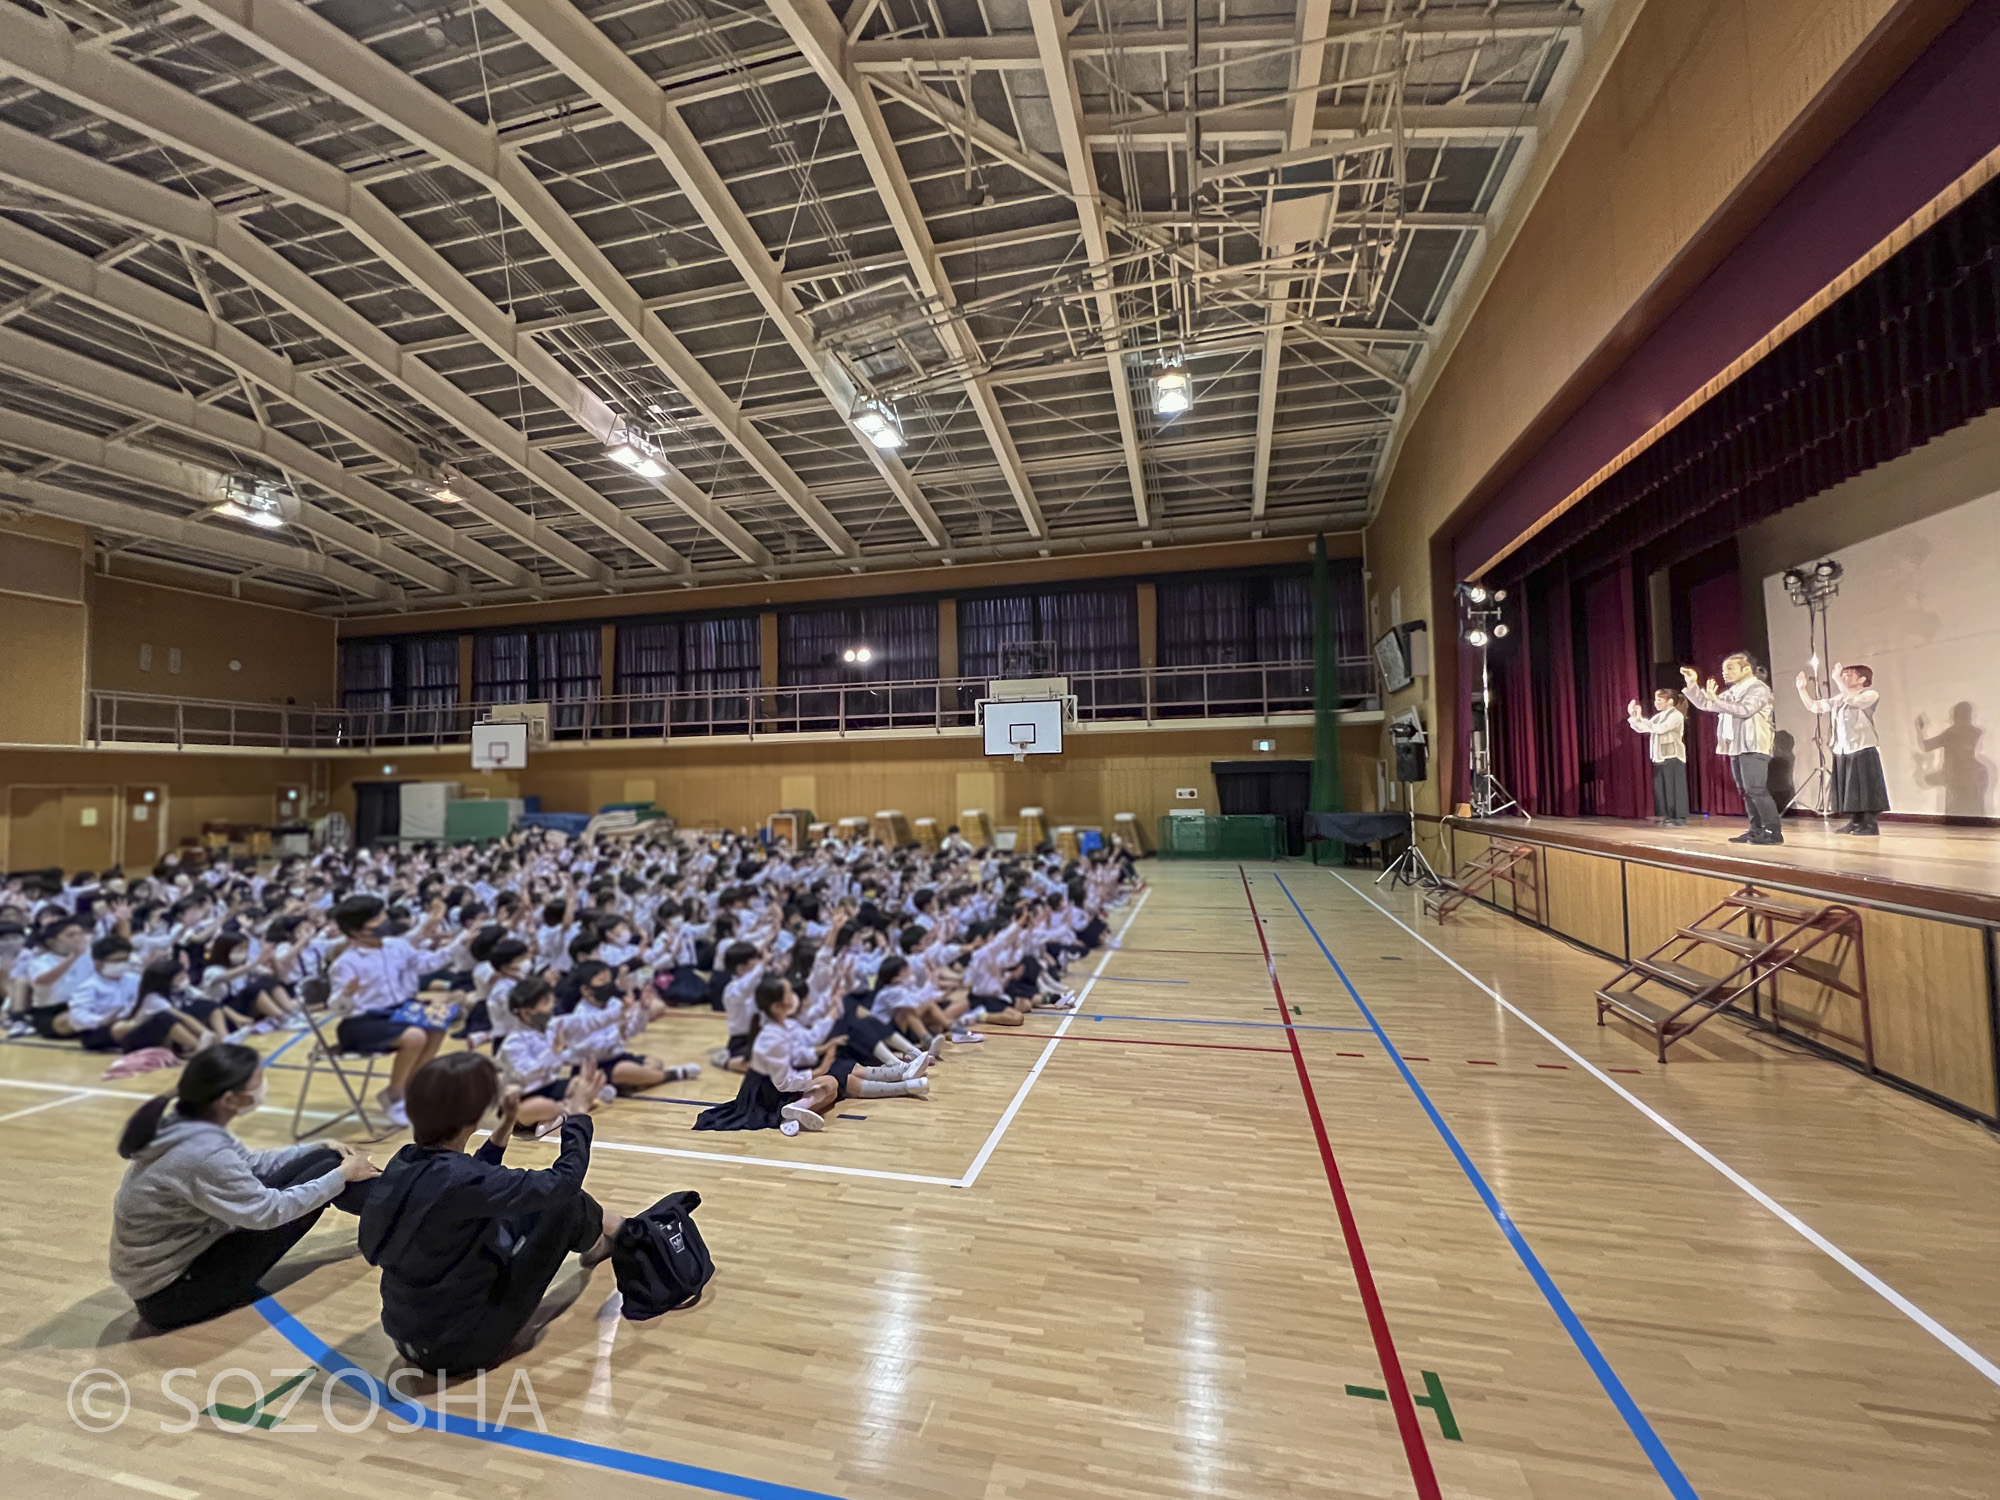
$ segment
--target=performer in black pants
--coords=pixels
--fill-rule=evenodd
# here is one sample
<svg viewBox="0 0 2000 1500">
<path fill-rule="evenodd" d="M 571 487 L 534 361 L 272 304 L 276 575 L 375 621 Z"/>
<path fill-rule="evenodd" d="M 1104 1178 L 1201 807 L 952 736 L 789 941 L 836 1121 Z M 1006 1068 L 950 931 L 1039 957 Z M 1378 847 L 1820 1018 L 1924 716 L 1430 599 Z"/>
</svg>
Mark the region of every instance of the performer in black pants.
<svg viewBox="0 0 2000 1500">
<path fill-rule="evenodd" d="M 1890 806 L 1873 718 L 1880 697 L 1873 688 L 1871 667 L 1835 663 L 1832 670 L 1833 695 L 1823 700 L 1812 697 L 1810 674 L 1799 672 L 1796 684 L 1805 707 L 1816 715 L 1827 714 L 1833 717 L 1834 812 L 1848 814 L 1851 820 L 1837 833 L 1867 836 L 1879 836 L 1878 815 Z"/>
<path fill-rule="evenodd" d="M 1654 695 L 1655 713 L 1644 716 L 1636 699 L 1628 704 L 1628 717 L 1631 729 L 1648 736 L 1653 779 L 1655 813 L 1665 827 L 1685 827 L 1689 816 L 1689 802 L 1685 742 L 1686 705 L 1680 695 L 1668 689 L 1658 689 Z"/>
<path fill-rule="evenodd" d="M 1747 652 L 1736 652 L 1722 662 L 1722 675 L 1727 686 L 1719 689 L 1715 678 L 1700 687 L 1695 667 L 1681 667 L 1687 701 L 1694 707 L 1717 715 L 1717 753 L 1730 758 L 1732 774 L 1745 802 L 1750 824 L 1748 831 L 1730 842 L 1769 845 L 1783 844 L 1779 810 L 1767 787 L 1775 734 L 1774 695 Z"/>
<path fill-rule="evenodd" d="M 119 1142 L 119 1153 L 132 1163 L 116 1195 L 110 1263 L 114 1280 L 133 1298 L 142 1319 L 156 1331 L 204 1321 L 263 1296 L 259 1281 L 316 1224 L 329 1203 L 359 1215 L 380 1171 L 344 1142 L 251 1152 L 228 1128 L 234 1117 L 261 1107 L 264 1091 L 261 1057 L 251 1048 L 223 1043 L 199 1052 L 184 1066 L 176 1094 L 155 1097 L 132 1115 Z"/>
</svg>

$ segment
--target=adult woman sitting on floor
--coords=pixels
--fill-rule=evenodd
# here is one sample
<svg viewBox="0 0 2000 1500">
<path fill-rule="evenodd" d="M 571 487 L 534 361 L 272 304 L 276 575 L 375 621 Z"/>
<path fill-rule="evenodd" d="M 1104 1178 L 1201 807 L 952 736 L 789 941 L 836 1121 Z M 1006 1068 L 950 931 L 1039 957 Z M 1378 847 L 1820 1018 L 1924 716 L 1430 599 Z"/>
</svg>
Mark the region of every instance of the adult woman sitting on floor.
<svg viewBox="0 0 2000 1500">
<path fill-rule="evenodd" d="M 573 1081 L 560 1122 L 561 1150 L 552 1167 L 530 1171 L 507 1168 L 502 1161 L 521 1098 L 515 1089 L 502 1093 L 498 1070 L 486 1054 L 469 1051 L 442 1056 L 420 1067 L 410 1079 L 405 1099 L 415 1140 L 389 1161 L 360 1226 L 360 1244 L 367 1261 L 382 1268 L 382 1325 L 405 1360 L 427 1372 L 464 1373 L 489 1367 L 532 1342 L 526 1331 L 545 1292 L 570 1251 L 581 1252 L 586 1270 L 607 1258 L 622 1218 L 605 1212 L 582 1187 L 589 1161 L 591 1103 L 600 1084 L 593 1069 Z M 497 1110 L 491 1135 L 473 1155 L 465 1151 L 482 1120 Z"/>
<path fill-rule="evenodd" d="M 174 1094 L 154 1097 L 132 1114 L 118 1143 L 119 1154 L 131 1163 L 116 1195 L 110 1267 L 114 1280 L 133 1299 L 145 1324 L 162 1331 L 204 1321 L 263 1296 L 260 1280 L 315 1225 L 329 1204 L 359 1215 L 380 1169 L 344 1143 L 290 1146 L 252 1153 L 228 1128 L 235 1117 L 259 1108 L 264 1098 L 262 1059 L 254 1049 L 227 1043 L 211 1046 L 187 1061 Z"/>
</svg>

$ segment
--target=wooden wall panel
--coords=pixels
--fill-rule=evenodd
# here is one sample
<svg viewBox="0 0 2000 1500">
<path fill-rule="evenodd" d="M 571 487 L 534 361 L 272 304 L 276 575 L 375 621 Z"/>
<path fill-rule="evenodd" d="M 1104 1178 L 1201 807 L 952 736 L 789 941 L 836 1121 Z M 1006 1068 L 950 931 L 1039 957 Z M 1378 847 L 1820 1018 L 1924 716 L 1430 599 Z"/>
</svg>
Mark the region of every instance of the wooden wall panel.
<svg viewBox="0 0 2000 1500">
<path fill-rule="evenodd" d="M 1864 942 L 1869 973 L 1877 1064 L 1884 1071 L 1990 1116 L 1996 1112 L 1996 1086 L 1984 932 L 1980 929 L 1870 909 L 1864 915 Z"/>
<path fill-rule="evenodd" d="M 1549 928 L 1619 958 L 1625 954 L 1625 912 L 1619 860 L 1551 847 L 1543 849 L 1543 895 Z"/>
<path fill-rule="evenodd" d="M 32 745 L 80 746 L 84 727 L 84 687 L 90 618 L 85 606 L 0 593 L 0 743 Z"/>
<path fill-rule="evenodd" d="M 1648 953 L 1682 926 L 1691 926 L 1726 895 L 1739 888 L 1741 883 L 1682 871 L 1628 862 L 1625 871 L 1629 938 L 1633 956 Z M 1721 949 L 1706 946 L 1680 960 L 1707 973 L 1725 974 L 1734 966 L 1734 960 Z"/>
<path fill-rule="evenodd" d="M 102 690 L 243 701 L 332 705 L 336 700 L 337 622 L 317 615 L 101 575 L 92 580 L 90 661 L 91 685 Z M 169 650 L 179 649 L 181 671 L 169 673 Z M 141 670 L 141 647 L 151 645 L 151 668 Z"/>
</svg>

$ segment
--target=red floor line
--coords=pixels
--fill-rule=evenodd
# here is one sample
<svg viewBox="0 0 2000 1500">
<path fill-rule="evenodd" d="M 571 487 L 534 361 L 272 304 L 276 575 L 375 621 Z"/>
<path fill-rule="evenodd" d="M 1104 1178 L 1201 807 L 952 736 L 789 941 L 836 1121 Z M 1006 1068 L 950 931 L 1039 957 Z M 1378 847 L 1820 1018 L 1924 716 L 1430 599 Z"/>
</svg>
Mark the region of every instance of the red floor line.
<svg viewBox="0 0 2000 1500">
<path fill-rule="evenodd" d="M 1333 1199 L 1395 1418 L 1420 1500 L 1441 1500 L 1441 1493 L 1387 1319 L 1372 1273 L 1296 1032 L 1286 1033 L 1302 1092 Z M 1267 972 L 1281 1008 L 1286 1004 L 1245 872 L 1238 866 L 1245 896 L 1265 951 Z"/>
<path fill-rule="evenodd" d="M 1113 1045 L 1136 1045 L 1187 1048 L 1202 1050 L 1227 1050 L 1284 1054 L 1288 1049 L 1240 1044 L 1213 1044 L 1125 1038 L 1105 1038 L 1064 1035 L 1048 1032 L 1002 1029 L 983 1029 L 981 1034 L 990 1037 L 1013 1037 Z"/>
</svg>

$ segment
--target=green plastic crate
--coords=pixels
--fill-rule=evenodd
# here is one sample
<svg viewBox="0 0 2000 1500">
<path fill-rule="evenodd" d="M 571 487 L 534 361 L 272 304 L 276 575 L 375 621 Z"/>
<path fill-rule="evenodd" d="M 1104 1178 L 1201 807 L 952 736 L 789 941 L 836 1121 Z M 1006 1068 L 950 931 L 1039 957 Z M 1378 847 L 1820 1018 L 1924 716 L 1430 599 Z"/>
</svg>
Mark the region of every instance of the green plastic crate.
<svg viewBox="0 0 2000 1500">
<path fill-rule="evenodd" d="M 1276 815 L 1184 816 L 1162 816 L 1158 826 L 1158 849 L 1164 858 L 1275 859 L 1283 852 L 1283 831 Z"/>
</svg>

